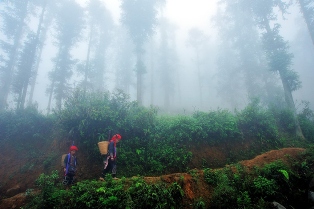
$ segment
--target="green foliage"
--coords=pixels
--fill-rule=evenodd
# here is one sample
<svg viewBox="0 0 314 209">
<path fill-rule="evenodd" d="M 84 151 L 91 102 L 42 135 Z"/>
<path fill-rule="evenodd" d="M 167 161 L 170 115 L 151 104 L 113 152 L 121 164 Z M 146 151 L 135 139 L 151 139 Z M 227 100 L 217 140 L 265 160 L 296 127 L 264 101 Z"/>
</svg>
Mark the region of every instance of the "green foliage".
<svg viewBox="0 0 314 209">
<path fill-rule="evenodd" d="M 54 121 L 53 117 L 47 117 L 38 112 L 37 108 L 33 107 L 29 107 L 24 109 L 12 111 L 0 111 L 0 141 L 3 140 L 13 141 L 14 140 L 26 141 L 35 140 L 42 140 L 46 139 L 47 135 L 51 135 Z"/>
<path fill-rule="evenodd" d="M 59 178 L 58 173 L 58 171 L 54 170 L 56 171 L 52 171 L 50 175 L 45 174 L 41 174 L 36 181 L 37 186 L 41 193 L 35 194 L 31 192 L 27 193 L 30 200 L 29 204 L 24 208 L 53 208 L 55 204 L 59 204 L 59 201 L 62 195 L 62 191 L 59 191 L 57 187 Z"/>
<path fill-rule="evenodd" d="M 74 130 L 74 136 L 77 140 L 81 140 L 84 142 L 96 142 L 100 139 L 96 136 L 99 134 L 103 134 L 108 133 L 109 130 L 116 130 L 117 128 L 115 124 L 117 118 L 126 114 L 125 110 L 122 106 L 125 104 L 121 102 L 119 106 L 120 108 L 115 106 L 115 99 L 110 100 L 110 95 L 107 93 L 96 93 L 86 94 L 82 91 L 77 90 L 74 94 L 65 101 L 64 108 L 61 112 L 58 113 L 60 128 L 63 127 L 67 131 Z M 124 117 L 121 117 L 122 122 Z"/>
<path fill-rule="evenodd" d="M 127 176 L 140 174 L 145 175 L 159 175 L 166 172 L 172 172 L 180 170 L 186 170 L 187 166 L 191 159 L 192 153 L 188 151 L 185 147 L 179 145 L 174 142 L 169 141 L 165 139 L 153 140 L 146 140 L 145 143 L 140 140 L 136 138 L 129 142 L 133 144 L 129 146 L 126 144 L 121 145 L 121 150 L 119 156 L 119 165 L 124 168 Z M 133 148 L 131 147 L 137 147 L 137 149 Z"/>
<path fill-rule="evenodd" d="M 254 186 L 254 190 L 256 193 L 258 195 L 262 197 L 270 196 L 274 195 L 277 191 L 275 190 L 278 190 L 278 186 L 277 186 L 275 181 L 272 179 L 268 179 L 264 177 L 260 176 L 258 176 L 253 182 Z"/>
<path fill-rule="evenodd" d="M 177 143 L 179 142 L 180 143 L 192 141 L 195 135 L 200 131 L 201 131 L 201 127 L 198 126 L 195 119 L 188 116 L 183 115 L 180 115 L 176 116 L 162 116 L 158 119 L 158 123 L 156 125 L 156 137 L 162 138 L 161 137 L 165 138 L 165 140 L 170 141 Z"/>
<path fill-rule="evenodd" d="M 238 117 L 240 130 L 244 133 L 246 137 L 252 137 L 261 140 L 262 142 L 275 144 L 278 140 L 278 129 L 275 122 L 275 119 L 270 111 L 265 110 L 264 108 L 259 105 L 259 101 L 257 100 L 253 100 L 249 105 L 240 112 L 239 111 L 237 115 Z"/>
<path fill-rule="evenodd" d="M 150 184 L 146 183 L 142 177 L 136 177 L 127 181 L 123 178 L 120 180 L 113 180 L 111 176 L 108 174 L 103 182 L 95 181 L 81 181 L 74 185 L 68 190 L 59 189 L 61 187 L 54 186 L 55 172 L 50 176 L 48 176 L 43 174 L 39 177 L 38 182 L 42 191 L 36 196 L 34 196 L 32 202 L 25 207 L 25 209 L 30 208 L 131 208 L 180 208 L 182 204 L 183 191 L 178 183 L 174 183 L 168 186 L 164 183 L 158 183 Z"/>
<path fill-rule="evenodd" d="M 197 112 L 193 114 L 193 118 L 195 118 L 197 127 L 200 129 L 195 132 L 196 138 L 205 138 L 205 139 L 214 141 L 217 143 L 222 140 L 229 140 L 231 139 L 236 140 L 240 138 L 241 137 L 240 132 L 238 128 L 238 124 L 237 119 L 234 115 L 227 110 L 222 110 L 218 109 L 217 111 L 212 111 L 208 113 L 201 112 Z"/>
<path fill-rule="evenodd" d="M 64 129 L 66 131 L 73 130 L 73 138 L 78 141 L 80 141 L 91 151 L 92 155 L 96 156 L 99 154 L 95 144 L 99 141 L 107 138 L 109 130 L 112 130 L 112 134 L 119 132 L 123 137 L 123 139 L 131 139 L 137 137 L 136 143 L 124 141 L 131 149 L 135 150 L 138 143 L 146 143 L 146 137 L 151 131 L 154 124 L 156 112 L 154 108 L 148 109 L 140 106 L 136 103 L 128 101 L 128 96 L 122 92 L 118 91 L 110 95 L 107 93 L 87 93 L 77 90 L 74 95 L 66 100 L 63 110 L 58 113 L 59 123 L 59 127 Z"/>
<path fill-rule="evenodd" d="M 163 116 L 159 118 L 156 129 L 157 133 L 156 137 L 166 136 L 168 140 L 186 144 L 195 141 L 195 139 L 199 139 L 195 142 L 205 141 L 218 143 L 220 140 L 237 139 L 241 136 L 237 125 L 237 121 L 236 117 L 226 110 L 219 110 L 207 113 L 201 112 L 195 112 L 192 117 L 184 115 L 172 116 Z"/>
<path fill-rule="evenodd" d="M 287 180 L 289 180 L 289 174 L 286 170 L 280 169 L 279 172 L 281 172 L 284 176 L 286 179 Z"/>
<path fill-rule="evenodd" d="M 285 205 L 289 205 L 292 207 L 300 207 L 304 208 L 308 207 L 306 201 L 306 193 L 308 189 L 308 183 L 312 178 L 312 170 L 314 155 L 313 149 L 311 149 L 301 155 L 295 160 L 291 159 L 288 164 L 281 161 L 277 161 L 267 164 L 262 167 L 256 167 L 251 170 L 247 170 L 242 166 L 238 164 L 222 169 L 212 170 L 214 169 L 204 169 L 204 176 L 205 180 L 214 189 L 211 201 L 210 202 L 210 208 L 270 208 L 270 202 L 276 198 L 276 201 L 285 203 Z"/>
<path fill-rule="evenodd" d="M 89 181 L 85 181 L 79 182 L 72 187 L 68 195 L 72 200 L 67 204 L 69 207 L 82 208 L 98 208 L 102 206 L 109 208 L 125 208 L 126 202 L 128 199 L 123 187 L 123 181 L 115 181 L 110 177 L 108 175 L 105 182 Z"/>
<path fill-rule="evenodd" d="M 96 144 L 99 140 L 105 140 L 109 130 L 121 133 L 122 141 L 118 145 L 119 175 L 123 176 L 148 175 L 159 175 L 172 172 L 188 171 L 193 154 L 190 149 L 191 144 L 206 143 L 213 144 L 252 137 L 262 144 L 262 148 L 278 146 L 278 132 L 290 130 L 290 113 L 283 109 L 274 109 L 266 110 L 259 105 L 258 101 L 254 101 L 243 110 L 234 115 L 226 110 L 212 111 L 208 113 L 197 112 L 192 115 L 158 116 L 155 108 L 145 108 L 133 102 L 129 102 L 127 96 L 119 91 L 114 94 L 86 93 L 79 91 L 66 101 L 64 109 L 50 116 L 43 116 L 35 109 L 29 108 L 24 110 L 0 112 L 0 120 L 1 144 L 15 136 L 20 141 L 31 139 L 41 141 L 43 137 L 51 134 L 52 128 L 64 129 L 62 133 L 66 133 L 70 130 L 71 136 L 81 144 L 80 148 L 93 156 L 100 157 Z M 137 207 L 174 208 L 179 205 L 184 194 L 179 184 L 175 183 L 170 186 L 163 184 L 148 184 L 141 178 L 135 178 L 129 181 L 123 178 L 116 182 L 108 175 L 105 182 L 83 181 L 76 184 L 69 190 L 64 190 L 56 181 L 56 176 L 54 172 L 50 175 L 42 174 L 36 182 L 42 192 L 37 196 L 30 192 L 33 208 L 71 208 L 73 205 L 78 208 L 133 208 Z M 294 170 L 290 169 L 287 165 L 280 161 L 268 164 L 261 168 L 257 168 L 251 173 L 247 173 L 243 166 L 237 164 L 220 170 L 204 169 L 204 176 L 206 181 L 214 190 L 211 202 L 213 208 L 235 206 L 239 208 L 258 208 L 275 195 L 281 200 L 290 199 L 301 203 L 289 193 L 294 189 L 294 182 L 306 189 L 303 179 L 310 181 L 314 158 L 312 152 L 307 152 L 299 162 L 294 164 Z M 310 126 L 313 120 L 312 111 L 307 106 L 299 116 L 301 123 L 310 130 Z M 51 154 L 42 163 L 47 170 L 57 156 Z M 196 208 L 205 208 L 203 199 L 197 199 L 192 205 Z M 25 172 L 34 168 L 34 162 L 22 166 L 20 172 Z M 29 149 L 29 156 L 35 157 L 41 153 L 33 149 Z M 198 181 L 199 174 L 191 170 L 192 179 Z M 302 197 L 303 189 L 293 193 L 297 197 Z M 22 143 L 18 143 L 17 151 L 26 147 Z M 232 160 L 237 161 L 237 155 Z"/>
<path fill-rule="evenodd" d="M 172 184 L 171 186 L 167 188 L 166 184 L 162 183 L 156 183 L 151 185 L 146 183 L 142 178 L 135 178 L 133 184 L 128 190 L 130 194 L 132 200 L 132 204 L 137 208 L 175 208 L 178 203 L 179 205 L 183 196 L 183 192 L 180 186 L 176 183 Z"/>
<path fill-rule="evenodd" d="M 228 175 L 225 173 L 220 173 L 222 174 L 218 176 L 217 186 L 216 186 L 212 195 L 211 204 L 209 205 L 213 208 L 228 208 L 228 206 L 234 205 L 234 207 L 237 203 L 237 195 L 238 193 L 237 188 L 236 188 L 232 185 L 233 183 L 231 179 L 229 179 Z"/>
<path fill-rule="evenodd" d="M 217 186 L 218 180 L 218 179 L 220 172 L 216 170 L 208 168 L 207 168 L 205 169 L 204 170 L 204 178 L 207 183 L 214 186 Z"/>
<path fill-rule="evenodd" d="M 154 33 L 154 29 L 157 23 L 157 10 L 156 5 L 158 1 L 143 1 L 127 0 L 123 0 L 121 6 L 122 12 L 121 17 L 121 21 L 128 29 L 131 35 L 132 40 L 136 47 L 136 53 L 143 53 L 143 48 L 142 50 L 143 45 L 148 38 Z"/>
<path fill-rule="evenodd" d="M 290 109 L 286 108 L 276 107 L 278 108 L 272 107 L 270 110 L 275 118 L 277 122 L 278 127 L 282 132 L 287 133 L 291 135 L 294 135 L 295 133 L 295 125 L 293 113 Z"/>
<path fill-rule="evenodd" d="M 193 205 L 193 209 L 205 209 L 206 207 L 206 205 L 204 201 L 203 202 L 203 198 L 198 198 L 200 199 L 195 200 Z"/>
<path fill-rule="evenodd" d="M 249 195 L 248 191 L 243 191 L 245 192 L 240 192 L 239 196 L 237 198 L 237 204 L 239 207 L 240 208 L 252 208 L 250 207 L 252 203 L 251 201 L 251 197 Z"/>
<path fill-rule="evenodd" d="M 303 134 L 308 141 L 314 142 L 314 113 L 309 107 L 309 102 L 306 102 L 304 101 L 302 102 L 304 106 L 301 112 L 298 116 L 299 121 Z"/>
<path fill-rule="evenodd" d="M 279 170 L 284 170 L 288 173 L 289 172 L 291 172 L 288 166 L 281 161 L 279 160 L 277 161 L 275 161 L 266 165 L 261 169 L 259 169 L 258 173 L 263 176 L 270 177 L 273 175 L 278 175 L 279 173 L 283 173 Z"/>
</svg>

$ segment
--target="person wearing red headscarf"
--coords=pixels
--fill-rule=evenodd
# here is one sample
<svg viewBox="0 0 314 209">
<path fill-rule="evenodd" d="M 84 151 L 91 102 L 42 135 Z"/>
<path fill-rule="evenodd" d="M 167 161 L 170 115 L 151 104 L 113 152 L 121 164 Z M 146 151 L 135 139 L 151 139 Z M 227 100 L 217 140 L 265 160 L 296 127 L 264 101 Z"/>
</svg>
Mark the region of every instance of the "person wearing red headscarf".
<svg viewBox="0 0 314 209">
<path fill-rule="evenodd" d="M 112 177 L 115 178 L 116 178 L 116 173 L 117 169 L 116 168 L 116 164 L 117 152 L 116 145 L 121 139 L 122 138 L 120 134 L 115 134 L 111 139 L 108 148 L 108 154 L 105 156 L 104 161 L 103 177 L 105 177 L 106 174 L 111 173 Z"/>
<path fill-rule="evenodd" d="M 78 148 L 76 146 L 72 145 L 69 150 L 69 152 L 64 159 L 64 169 L 65 177 L 63 183 L 65 185 L 69 185 L 73 184 L 74 180 L 74 177 L 76 173 L 77 167 L 77 160 L 76 153 L 78 150 Z"/>
</svg>

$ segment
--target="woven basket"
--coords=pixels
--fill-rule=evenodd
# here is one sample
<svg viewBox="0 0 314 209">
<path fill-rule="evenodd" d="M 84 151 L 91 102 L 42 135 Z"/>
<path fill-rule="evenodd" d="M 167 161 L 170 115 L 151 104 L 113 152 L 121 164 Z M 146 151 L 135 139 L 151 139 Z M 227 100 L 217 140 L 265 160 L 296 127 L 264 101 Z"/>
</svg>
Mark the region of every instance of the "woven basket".
<svg viewBox="0 0 314 209">
<path fill-rule="evenodd" d="M 109 141 L 100 141 L 102 142 L 98 142 L 98 147 L 101 154 L 102 155 L 106 155 L 108 153 L 108 149 Z"/>
<path fill-rule="evenodd" d="M 64 160 L 67 154 L 63 154 L 61 160 L 61 166 L 64 167 Z"/>
</svg>

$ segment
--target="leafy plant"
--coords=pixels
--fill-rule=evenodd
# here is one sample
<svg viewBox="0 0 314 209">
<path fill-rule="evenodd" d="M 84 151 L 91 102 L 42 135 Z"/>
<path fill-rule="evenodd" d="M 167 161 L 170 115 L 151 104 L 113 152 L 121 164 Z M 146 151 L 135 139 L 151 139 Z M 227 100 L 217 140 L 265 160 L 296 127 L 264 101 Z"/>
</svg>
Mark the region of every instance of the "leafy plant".
<svg viewBox="0 0 314 209">
<path fill-rule="evenodd" d="M 59 181 L 58 171 L 54 170 L 56 171 L 52 171 L 50 175 L 42 174 L 37 178 L 36 183 L 36 184 L 40 191 L 40 193 L 35 194 L 29 190 L 29 192 L 25 193 L 28 195 L 28 199 L 30 199 L 29 205 L 28 203 L 25 208 L 52 208 L 60 201 L 62 194 L 58 189 L 58 179 Z"/>
<path fill-rule="evenodd" d="M 255 193 L 261 196 L 262 197 L 272 196 L 272 195 L 276 194 L 278 187 L 273 179 L 268 179 L 264 177 L 260 176 L 258 176 L 253 182 L 255 189 Z"/>
<path fill-rule="evenodd" d="M 270 145 L 275 145 L 276 141 L 277 143 L 279 138 L 278 131 L 275 121 L 275 119 L 270 111 L 266 110 L 260 105 L 259 104 L 259 100 L 253 100 L 251 103 L 240 112 L 237 113 L 237 114 L 239 121 L 239 127 L 242 132 L 245 133 L 246 137 L 253 137 L 260 140 L 265 143 L 269 144 Z"/>
<path fill-rule="evenodd" d="M 208 169 L 204 169 L 204 178 L 207 183 L 214 186 L 217 186 L 218 182 L 218 178 L 220 174 L 220 172 L 218 171 L 212 170 L 214 169 L 206 168 Z"/>
<path fill-rule="evenodd" d="M 200 199 L 195 200 L 193 205 L 193 209 L 205 209 L 206 207 L 206 205 L 203 199 L 204 198 L 198 198 Z"/>
<path fill-rule="evenodd" d="M 237 140 L 241 138 L 240 130 L 238 128 L 238 123 L 237 119 L 232 113 L 227 110 L 222 110 L 218 109 L 217 111 L 212 111 L 208 113 L 202 112 L 195 112 L 192 117 L 196 119 L 196 124 L 199 128 L 200 130 L 196 135 L 197 138 L 203 138 L 207 140 L 208 141 L 212 141 L 216 143 L 217 143 L 223 140 Z"/>
</svg>

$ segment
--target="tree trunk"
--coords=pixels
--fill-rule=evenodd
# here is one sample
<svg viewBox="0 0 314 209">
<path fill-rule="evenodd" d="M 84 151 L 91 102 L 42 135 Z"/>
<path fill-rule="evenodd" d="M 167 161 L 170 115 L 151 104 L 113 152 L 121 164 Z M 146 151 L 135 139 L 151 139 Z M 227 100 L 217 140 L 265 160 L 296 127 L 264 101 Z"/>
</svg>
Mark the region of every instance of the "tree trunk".
<svg viewBox="0 0 314 209">
<path fill-rule="evenodd" d="M 141 59 L 141 55 L 142 54 L 138 53 L 137 58 L 137 101 L 139 105 L 142 105 L 143 101 L 142 100 L 142 78 L 143 72 L 141 71 L 143 71 L 142 67 L 143 69 L 143 64 Z"/>
<path fill-rule="evenodd" d="M 197 47 L 196 52 L 196 58 L 197 72 L 198 76 L 199 92 L 200 100 L 201 108 L 203 104 L 202 87 L 202 81 L 200 67 L 200 59 L 199 50 Z"/>
<path fill-rule="evenodd" d="M 289 109 L 293 112 L 295 129 L 296 136 L 302 138 L 300 139 L 305 139 L 305 138 L 302 132 L 297 116 L 297 114 L 293 98 L 292 93 L 292 91 L 285 76 L 283 72 L 284 69 L 277 69 L 278 73 L 279 71 L 280 78 L 282 82 L 283 87 L 285 96 L 285 100 Z M 264 25 L 267 33 L 271 35 L 272 33 L 269 23 L 270 22 L 266 19 L 268 18 L 264 18 Z M 275 42 L 273 45 L 275 46 Z M 274 38 L 271 39 L 274 40 Z"/>
<path fill-rule="evenodd" d="M 11 85 L 14 72 L 15 65 L 17 60 L 18 53 L 18 49 L 20 44 L 20 40 L 22 36 L 23 32 L 24 20 L 27 15 L 27 12 L 28 0 L 25 0 L 24 5 L 25 3 L 25 7 L 23 8 L 21 18 L 19 23 L 20 27 L 18 27 L 17 32 L 14 39 L 14 43 L 12 51 L 10 54 L 10 61 L 9 61 L 7 69 L 5 73 L 2 85 L 0 91 L 0 110 L 3 110 L 7 105 L 7 101 L 10 90 Z"/>
<path fill-rule="evenodd" d="M 296 110 L 295 105 L 291 91 L 287 81 L 281 70 L 279 70 L 279 72 L 282 83 L 284 90 L 285 96 L 285 100 L 288 105 L 289 108 L 292 112 L 294 117 L 295 129 L 296 136 L 301 138 L 304 139 L 305 139 L 304 135 L 303 134 L 297 117 L 297 113 Z"/>
<path fill-rule="evenodd" d="M 84 90 L 84 95 L 87 89 L 87 83 L 89 75 L 89 70 L 90 54 L 91 47 L 93 28 L 93 27 L 92 25 L 90 29 L 89 40 L 87 53 L 86 58 L 86 60 L 84 74 L 84 82 L 83 86 Z"/>
<path fill-rule="evenodd" d="M 307 25 L 308 30 L 313 44 L 314 45 L 314 20 L 312 20 L 313 22 L 312 27 L 313 25 L 313 28 L 311 28 L 311 18 L 309 14 L 309 11 L 306 10 L 306 5 L 304 1 L 305 0 L 299 0 L 299 2 L 301 10 L 302 13 L 304 18 Z"/>
<path fill-rule="evenodd" d="M 49 97 L 47 109 L 47 114 L 49 114 L 50 113 L 51 105 L 52 98 L 54 89 L 54 79 L 51 85 L 51 88 L 49 92 Z"/>
<path fill-rule="evenodd" d="M 154 74 L 154 62 L 153 58 L 154 60 L 153 52 L 154 54 L 153 49 L 153 41 L 151 41 L 150 59 L 151 73 L 150 92 L 151 90 L 150 97 L 151 102 L 150 100 L 151 105 L 154 105 L 154 95 L 155 97 L 154 92 L 155 94 L 154 89 L 154 79 L 155 81 Z"/>
<path fill-rule="evenodd" d="M 42 27 L 45 11 L 46 13 L 47 0 L 45 0 L 44 3 L 39 22 L 36 34 L 36 50 L 34 50 L 33 62 L 35 62 L 35 66 L 33 66 L 34 72 L 33 77 L 31 81 L 31 88 L 29 97 L 28 102 L 29 107 L 32 104 L 33 96 L 34 91 L 36 83 L 40 59 L 42 52 L 43 48 L 43 44 L 41 43 L 40 42 L 39 38 L 43 29 L 43 27 Z M 35 61 L 36 59 L 35 60 L 36 53 L 39 48 L 39 50 L 37 54 L 37 61 Z"/>
</svg>

